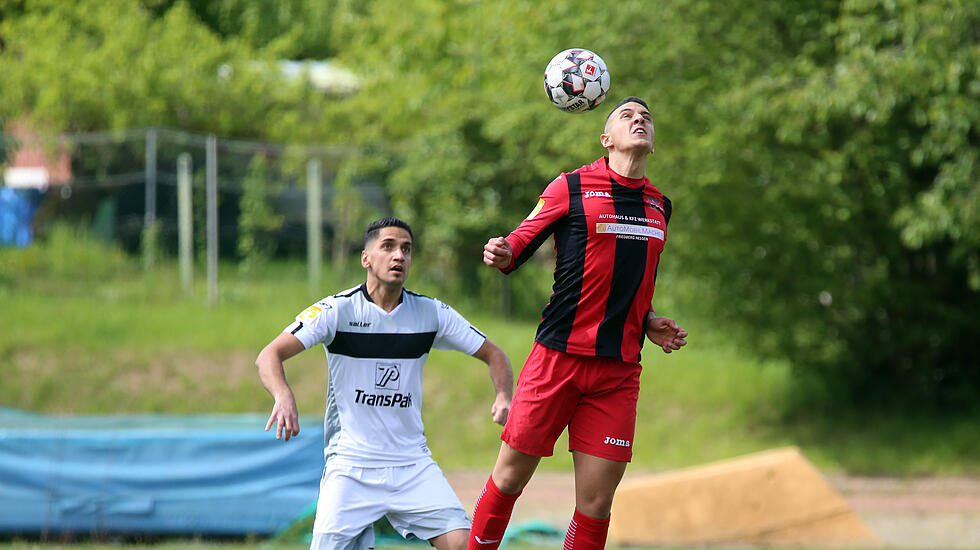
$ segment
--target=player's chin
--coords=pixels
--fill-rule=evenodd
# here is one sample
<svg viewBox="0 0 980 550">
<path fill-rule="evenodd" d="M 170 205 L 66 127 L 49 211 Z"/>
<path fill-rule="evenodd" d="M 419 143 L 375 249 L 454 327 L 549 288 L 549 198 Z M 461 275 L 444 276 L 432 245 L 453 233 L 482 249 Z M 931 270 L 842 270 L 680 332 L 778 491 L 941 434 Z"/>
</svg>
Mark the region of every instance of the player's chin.
<svg viewBox="0 0 980 550">
<path fill-rule="evenodd" d="M 626 145 L 618 148 L 621 152 L 631 153 L 648 154 L 652 152 L 652 145 L 647 139 L 643 139 L 642 136 L 633 136 L 634 138 Z"/>
</svg>

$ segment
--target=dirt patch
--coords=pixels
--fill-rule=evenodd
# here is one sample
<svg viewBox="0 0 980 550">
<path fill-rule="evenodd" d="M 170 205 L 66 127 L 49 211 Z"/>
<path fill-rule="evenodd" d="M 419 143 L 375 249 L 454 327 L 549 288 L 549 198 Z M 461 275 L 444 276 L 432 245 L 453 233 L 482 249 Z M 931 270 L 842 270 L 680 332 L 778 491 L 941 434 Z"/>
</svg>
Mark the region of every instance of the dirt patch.
<svg viewBox="0 0 980 550">
<path fill-rule="evenodd" d="M 890 548 L 958 548 L 980 549 L 980 478 L 953 477 L 904 478 L 825 475 L 826 480 L 848 501 L 855 512 Z M 574 478 L 570 472 L 554 472 L 540 471 L 534 476 L 515 506 L 512 522 L 543 521 L 561 530 L 566 527 L 574 506 Z M 489 472 L 447 472 L 449 479 L 467 510 L 471 513 L 474 500 L 488 478 Z M 631 474 L 643 475 L 644 471 Z M 632 477 L 628 471 L 626 479 Z"/>
</svg>

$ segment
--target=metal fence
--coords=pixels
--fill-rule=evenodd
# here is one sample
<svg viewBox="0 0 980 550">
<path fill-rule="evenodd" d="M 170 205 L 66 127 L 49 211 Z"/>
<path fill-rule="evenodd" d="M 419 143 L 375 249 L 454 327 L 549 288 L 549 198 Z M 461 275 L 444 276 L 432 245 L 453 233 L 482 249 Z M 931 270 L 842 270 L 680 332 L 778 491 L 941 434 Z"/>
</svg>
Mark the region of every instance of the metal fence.
<svg viewBox="0 0 980 550">
<path fill-rule="evenodd" d="M 148 128 L 123 131 L 49 134 L 22 131 L 0 135 L 0 179 L 0 244 L 25 246 L 60 222 L 83 226 L 95 237 L 113 242 L 141 256 L 145 267 L 151 268 L 161 255 L 177 256 L 184 288 L 190 288 L 195 260 L 206 262 L 209 303 L 217 302 L 218 257 L 249 261 L 254 258 L 277 256 L 307 256 L 311 289 L 318 287 L 323 251 L 331 251 L 336 259 L 346 258 L 355 245 L 365 219 L 390 210 L 385 192 L 377 183 L 339 175 L 345 162 L 356 153 L 350 149 L 226 139 L 165 128 Z"/>
</svg>

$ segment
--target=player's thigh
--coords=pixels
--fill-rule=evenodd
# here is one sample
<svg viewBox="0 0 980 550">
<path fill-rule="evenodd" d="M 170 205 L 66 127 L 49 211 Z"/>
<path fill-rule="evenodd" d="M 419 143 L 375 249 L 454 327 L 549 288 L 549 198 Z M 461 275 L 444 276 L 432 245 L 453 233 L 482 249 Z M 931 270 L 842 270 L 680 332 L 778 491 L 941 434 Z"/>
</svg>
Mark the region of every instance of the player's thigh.
<svg viewBox="0 0 980 550">
<path fill-rule="evenodd" d="M 397 489 L 390 497 L 387 515 L 389 522 L 402 536 L 430 540 L 456 530 L 470 530 L 470 521 L 458 497 L 449 484 L 440 468 L 433 460 L 429 459 L 423 463 L 394 469 L 398 472 Z"/>
<path fill-rule="evenodd" d="M 569 423 L 569 449 L 605 459 L 627 462 L 631 460 L 636 421 L 636 409 L 639 391 L 640 366 L 616 361 L 603 361 L 598 363 L 602 368 L 603 376 L 594 388 L 580 399 Z"/>
<path fill-rule="evenodd" d="M 316 513 L 313 530 L 314 534 L 330 535 L 331 544 L 343 545 L 344 540 L 357 538 L 385 514 L 387 490 L 384 484 L 383 468 L 362 468 L 328 462 L 321 479 Z"/>
<path fill-rule="evenodd" d="M 463 550 L 467 547 L 469 534 L 470 531 L 465 529 L 457 529 L 438 536 L 429 540 L 430 544 L 438 550 Z"/>
</svg>

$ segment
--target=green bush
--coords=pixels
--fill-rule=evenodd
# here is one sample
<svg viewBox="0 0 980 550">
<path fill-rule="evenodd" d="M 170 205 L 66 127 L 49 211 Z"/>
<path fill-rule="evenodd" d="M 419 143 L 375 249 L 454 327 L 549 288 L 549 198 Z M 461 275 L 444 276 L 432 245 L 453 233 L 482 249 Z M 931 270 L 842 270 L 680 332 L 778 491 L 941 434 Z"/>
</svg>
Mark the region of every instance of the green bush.
<svg viewBox="0 0 980 550">
<path fill-rule="evenodd" d="M 137 264 L 118 247 L 95 238 L 81 227 L 60 223 L 54 225 L 47 234 L 39 236 L 36 241 L 26 248 L 0 248 L 0 282 L 6 284 L 25 283 L 33 279 L 42 278 L 59 282 L 100 280 L 126 272 L 136 272 Z"/>
</svg>

